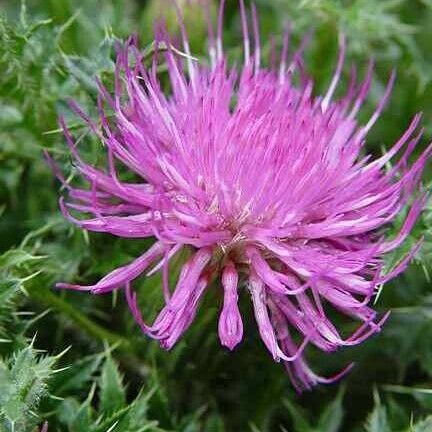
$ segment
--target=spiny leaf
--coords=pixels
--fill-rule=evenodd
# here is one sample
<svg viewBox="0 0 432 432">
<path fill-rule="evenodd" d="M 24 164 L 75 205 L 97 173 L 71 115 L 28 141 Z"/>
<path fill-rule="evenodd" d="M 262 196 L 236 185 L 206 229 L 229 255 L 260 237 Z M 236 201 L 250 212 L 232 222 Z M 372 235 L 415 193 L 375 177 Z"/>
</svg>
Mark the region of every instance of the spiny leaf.
<svg viewBox="0 0 432 432">
<path fill-rule="evenodd" d="M 343 398 L 345 391 L 345 387 L 342 386 L 339 391 L 336 397 L 324 410 L 321 414 L 319 418 L 318 425 L 316 429 L 317 432 L 323 431 L 328 432 L 337 432 L 341 429 L 344 413 L 342 404 Z"/>
<path fill-rule="evenodd" d="M 99 407 L 100 411 L 107 413 L 112 413 L 119 409 L 125 405 L 125 392 L 123 386 L 121 377 L 116 364 L 109 353 L 108 353 L 102 369 L 100 380 L 100 405 Z"/>
<path fill-rule="evenodd" d="M 71 392 L 76 392 L 85 388 L 91 381 L 93 376 L 99 368 L 103 358 L 103 354 L 97 354 L 95 355 L 87 356 L 74 362 L 71 366 L 60 374 L 54 377 L 52 383 L 56 390 L 56 394 L 60 396 L 69 394 Z"/>
<path fill-rule="evenodd" d="M 95 390 L 95 385 L 90 390 L 88 395 L 84 402 L 79 406 L 77 410 L 74 414 L 73 418 L 70 424 L 71 429 L 78 432 L 91 431 L 94 420 L 92 419 L 93 413 L 93 409 L 91 403 Z"/>
<path fill-rule="evenodd" d="M 48 395 L 48 380 L 55 373 L 54 366 L 57 361 L 56 356 L 40 356 L 31 345 L 17 352 L 8 360 L 0 360 L 0 380 L 1 384 L 0 401 L 0 424 L 6 431 L 13 427 L 17 430 L 28 430 L 30 426 L 34 425 L 37 419 L 33 413 L 42 398 Z"/>
<path fill-rule="evenodd" d="M 284 402 L 285 407 L 287 408 L 290 414 L 293 424 L 295 432 L 312 432 L 313 429 L 306 415 L 300 407 L 298 407 L 288 399 L 285 399 Z"/>
<path fill-rule="evenodd" d="M 42 257 L 35 256 L 31 254 L 24 250 L 17 249 L 13 249 L 6 252 L 0 256 L 0 270 L 5 270 L 22 264 L 34 260 L 41 259 Z"/>
<path fill-rule="evenodd" d="M 374 397 L 375 401 L 375 405 L 373 411 L 369 415 L 366 422 L 365 426 L 366 432 L 392 432 L 387 414 L 386 407 L 380 402 L 379 396 L 377 392 L 375 392 Z"/>
<path fill-rule="evenodd" d="M 407 431 L 408 432 L 430 432 L 432 429 L 432 416 L 428 416 L 426 419 L 422 420 L 415 424 L 410 427 Z"/>
</svg>

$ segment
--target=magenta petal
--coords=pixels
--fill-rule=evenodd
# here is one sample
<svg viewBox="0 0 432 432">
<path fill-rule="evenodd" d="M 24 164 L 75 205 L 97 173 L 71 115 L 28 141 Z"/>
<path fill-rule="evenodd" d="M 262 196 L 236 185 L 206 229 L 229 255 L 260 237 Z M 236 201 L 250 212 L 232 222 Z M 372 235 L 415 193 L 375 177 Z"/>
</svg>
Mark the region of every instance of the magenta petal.
<svg viewBox="0 0 432 432">
<path fill-rule="evenodd" d="M 118 268 L 107 275 L 94 285 L 83 286 L 64 283 L 57 283 L 56 288 L 67 288 L 86 291 L 90 291 L 95 294 L 101 294 L 106 293 L 121 287 L 130 282 L 137 277 L 163 253 L 163 247 L 160 243 L 156 243 L 145 253 L 131 263 L 119 268 Z"/>
<path fill-rule="evenodd" d="M 221 344 L 232 350 L 241 342 L 243 335 L 243 324 L 238 305 L 238 296 L 237 292 L 238 278 L 238 274 L 233 262 L 228 262 L 225 267 L 222 276 L 222 283 L 224 290 L 224 302 L 222 310 L 219 317 L 218 331 Z"/>
</svg>

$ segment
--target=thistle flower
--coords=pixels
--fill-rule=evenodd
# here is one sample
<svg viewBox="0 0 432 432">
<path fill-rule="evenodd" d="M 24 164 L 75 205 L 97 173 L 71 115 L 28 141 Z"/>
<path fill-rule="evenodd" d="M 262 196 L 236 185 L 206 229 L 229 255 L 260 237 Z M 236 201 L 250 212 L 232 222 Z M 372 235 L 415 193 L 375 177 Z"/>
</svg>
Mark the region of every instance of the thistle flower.
<svg viewBox="0 0 432 432">
<path fill-rule="evenodd" d="M 244 333 L 238 297 L 249 291 L 260 336 L 275 361 L 283 361 L 297 390 L 332 382 L 351 369 L 351 365 L 330 379 L 315 374 L 306 362 L 303 351 L 310 344 L 328 353 L 342 347 L 356 345 L 378 332 L 389 314 L 379 317 L 369 305 L 379 286 L 403 271 L 421 243 L 387 274 L 382 274 L 384 255 L 398 248 L 409 233 L 427 198 L 420 188 L 420 176 L 431 151 L 430 145 L 410 166 L 407 161 L 423 134 L 417 131 L 421 116 L 416 114 L 403 135 L 385 154 L 375 160 L 363 153 L 368 133 L 379 117 L 389 97 L 395 76 L 393 72 L 383 95 L 369 121 L 361 125 L 356 117 L 369 92 L 374 66 L 372 60 L 364 78 L 358 82 L 354 68 L 346 94 L 339 98 L 333 97 L 344 66 L 345 40 L 341 39 L 338 62 L 326 94 L 313 96 L 313 82 L 305 71 L 302 55 L 307 37 L 296 52 L 289 54 L 289 30 L 285 33 L 280 54 L 273 50 L 271 66 L 262 66 L 257 12 L 252 6 L 252 28 L 242 1 L 240 3 L 245 59 L 240 69 L 229 65 L 222 45 L 223 6 L 221 2 L 216 32 L 209 21 L 209 62 L 199 62 L 191 56 L 185 28 L 181 24 L 183 55 L 161 26 L 155 30 L 155 46 L 165 46 L 164 52 L 155 52 L 152 67 L 146 68 L 134 37 L 118 50 L 113 96 L 99 83 L 99 124 L 94 123 L 74 102 L 72 107 L 104 144 L 109 164 L 105 171 L 83 161 L 71 134 L 61 119 L 66 139 L 78 171 L 90 187 L 81 189 L 64 182 L 69 201 L 59 200 L 64 216 L 83 229 L 129 238 L 156 238 L 154 245 L 132 262 L 109 273 L 94 285 L 84 286 L 61 283 L 56 286 L 103 294 L 123 287 L 130 310 L 143 332 L 166 349 L 172 348 L 192 322 L 204 293 L 212 282 L 223 298 L 218 327 L 221 344 L 232 350 L 241 342 Z M 144 322 L 131 282 L 148 270 L 163 272 L 163 292 L 166 304 L 152 324 Z M 170 260 L 184 248 L 191 250 L 191 258 L 183 265 L 175 288 L 170 287 L 167 278 Z M 359 323 L 352 335 L 343 336 L 329 316 L 330 309 Z M 410 205 L 404 225 L 394 239 L 385 238 L 385 228 L 406 205 Z M 163 90 L 158 71 L 159 59 L 165 60 L 170 88 Z M 136 183 L 121 180 L 117 170 L 120 163 L 140 179 Z M 74 217 L 71 212 L 90 214 L 88 219 Z M 114 112 L 113 120 L 108 120 L 107 108 Z"/>
</svg>

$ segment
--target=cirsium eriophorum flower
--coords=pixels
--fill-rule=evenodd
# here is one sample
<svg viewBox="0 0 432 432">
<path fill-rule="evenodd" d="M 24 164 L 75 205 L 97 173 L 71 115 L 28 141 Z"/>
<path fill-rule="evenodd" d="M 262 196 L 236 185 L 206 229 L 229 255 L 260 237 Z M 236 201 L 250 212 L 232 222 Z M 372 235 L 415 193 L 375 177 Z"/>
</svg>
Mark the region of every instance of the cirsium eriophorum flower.
<svg viewBox="0 0 432 432">
<path fill-rule="evenodd" d="M 361 125 L 356 117 L 368 93 L 373 72 L 372 61 L 363 80 L 357 81 L 354 72 L 345 96 L 335 99 L 334 94 L 343 69 L 345 44 L 342 39 L 338 62 L 327 92 L 322 96 L 313 96 L 313 82 L 305 72 L 302 59 L 303 43 L 297 51 L 288 56 L 288 32 L 285 36 L 282 49 L 271 67 L 262 67 L 257 15 L 253 8 L 251 33 L 246 12 L 241 2 L 244 53 L 242 68 L 229 67 L 222 45 L 222 5 L 216 32 L 209 26 L 209 63 L 197 62 L 191 55 L 183 27 L 183 56 L 162 28 L 157 29 L 155 47 L 163 43 L 167 49 L 155 54 L 153 67 L 146 68 L 134 38 L 118 50 L 114 96 L 100 84 L 99 102 L 100 126 L 92 122 L 76 105 L 72 106 L 105 145 L 109 163 L 106 171 L 92 166 L 81 159 L 73 138 L 62 120 L 68 145 L 81 175 L 89 184 L 88 190 L 65 184 L 69 200 L 60 202 L 64 215 L 81 228 L 127 238 L 156 238 L 154 245 L 134 261 L 113 271 L 94 285 L 81 286 L 62 283 L 57 286 L 102 294 L 124 287 L 131 312 L 145 334 L 159 341 L 162 347 L 170 350 L 190 325 L 210 281 L 214 278 L 223 298 L 218 328 L 221 343 L 232 350 L 243 338 L 243 324 L 237 301 L 245 288 L 250 294 L 261 339 L 275 360 L 284 362 L 297 389 L 333 381 L 350 368 L 328 379 L 314 373 L 304 359 L 304 349 L 310 344 L 326 352 L 358 344 L 379 330 L 387 315 L 379 318 L 369 304 L 378 286 L 403 271 L 418 246 L 386 276 L 382 276 L 383 255 L 399 247 L 410 231 L 423 206 L 426 196 L 418 192 L 420 175 L 431 151 L 430 147 L 410 166 L 407 161 L 422 134 L 416 132 L 421 116 L 415 116 L 403 136 L 382 156 L 374 160 L 363 152 L 367 134 L 380 115 L 389 96 L 394 79 L 394 74 L 369 121 Z M 138 308 L 136 295 L 131 286 L 134 279 L 150 269 L 163 272 L 163 289 L 166 305 L 152 324 L 145 322 Z M 168 286 L 167 271 L 171 258 L 186 247 L 192 252 L 173 288 Z M 343 336 L 327 315 L 330 308 L 360 323 L 351 335 Z M 409 201 L 411 205 L 403 227 L 394 239 L 386 239 L 383 230 Z M 156 67 L 162 57 L 167 65 L 170 89 L 163 91 Z M 141 179 L 135 183 L 122 181 L 116 170 L 117 164 L 121 164 Z M 70 211 L 92 215 L 86 219 L 74 217 Z M 112 121 L 105 115 L 107 107 L 115 113 Z M 136 60 L 130 65 L 131 53 Z"/>
</svg>

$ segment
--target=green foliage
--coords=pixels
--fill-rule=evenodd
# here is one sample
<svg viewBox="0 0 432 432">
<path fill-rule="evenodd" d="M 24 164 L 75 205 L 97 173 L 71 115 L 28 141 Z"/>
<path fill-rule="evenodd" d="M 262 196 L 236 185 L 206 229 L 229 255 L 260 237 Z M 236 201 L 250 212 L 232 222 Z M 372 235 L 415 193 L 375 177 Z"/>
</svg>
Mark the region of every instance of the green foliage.
<svg viewBox="0 0 432 432">
<path fill-rule="evenodd" d="M 374 394 L 375 405 L 373 410 L 369 415 L 366 421 L 365 426 L 366 432 L 411 432 L 428 431 L 432 425 L 432 416 L 428 416 L 423 419 L 414 420 L 413 414 L 409 416 L 405 413 L 403 413 L 403 408 L 394 402 L 391 402 L 388 407 L 382 404 L 378 393 Z"/>
<path fill-rule="evenodd" d="M 314 415 L 315 419 L 311 422 L 310 416 L 299 407 L 289 400 L 285 400 L 284 403 L 292 419 L 294 430 L 296 432 L 318 432 L 322 431 L 331 432 L 336 432 L 342 429 L 341 428 L 344 414 L 342 403 L 345 390 L 343 386 L 336 396 L 334 400 L 327 404 L 323 409 L 319 416 Z"/>
<path fill-rule="evenodd" d="M 129 432 L 163 432 L 158 426 L 158 422 L 149 420 L 148 415 L 149 400 L 155 391 L 141 391 L 135 399 L 130 402 L 126 402 L 126 392 L 116 364 L 109 353 L 103 356 L 104 360 L 99 372 L 100 376 L 91 386 L 87 396 L 83 401 L 70 396 L 63 399 L 57 408 L 57 415 L 61 424 L 74 431 L 81 432 L 99 432 L 115 430 Z M 81 370 L 76 369 L 75 374 L 69 375 L 69 379 L 77 379 L 82 382 L 83 374 Z M 85 374 L 92 370 L 96 362 L 99 363 L 102 355 L 87 361 L 90 367 Z M 93 407 L 94 399 L 98 399 L 97 408 Z"/>
<path fill-rule="evenodd" d="M 388 417 L 387 411 L 386 407 L 381 405 L 379 398 L 376 394 L 375 396 L 375 406 L 373 410 L 368 417 L 366 423 L 365 427 L 367 432 L 391 432 Z"/>
<path fill-rule="evenodd" d="M 377 44 L 382 46 L 381 54 L 394 55 L 399 52 L 399 45 L 410 45 L 415 31 L 415 27 L 405 22 L 398 12 L 405 0 L 385 0 L 378 2 L 371 0 L 304 0 L 297 2 L 291 2 L 283 0 L 277 0 L 272 3 L 274 7 L 287 13 L 295 27 L 304 31 L 311 27 L 311 24 L 315 26 L 334 26 L 334 28 L 345 32 L 350 41 L 349 49 L 360 54 L 364 54 L 366 50 L 375 48 Z"/>
<path fill-rule="evenodd" d="M 100 76 L 111 87 L 115 43 L 136 31 L 145 45 L 153 40 L 150 28 L 163 11 L 173 32 L 178 28 L 172 8 L 161 8 L 161 1 L 29 0 L 20 6 L 19 2 L 3 2 L 0 14 L 0 285 L 0 431 L 36 432 L 46 420 L 50 431 L 124 431 L 229 432 L 233 431 L 290 432 L 426 432 L 432 429 L 432 299 L 430 291 L 432 240 L 432 203 L 428 206 L 403 250 L 390 257 L 388 266 L 395 264 L 418 238 L 424 235 L 424 244 L 417 258 L 405 274 L 383 288 L 376 305 L 379 310 L 393 309 L 392 317 L 381 334 L 361 346 L 329 356 L 308 352 L 317 371 L 330 373 L 353 359 L 358 365 L 342 385 L 324 386 L 304 396 L 295 394 L 282 368 L 274 364 L 265 352 L 254 325 L 248 299 L 241 295 L 247 337 L 239 349 L 229 354 L 219 346 L 216 331 L 220 296 L 217 290 L 209 290 L 194 324 L 172 353 L 163 352 L 156 343 L 144 338 L 128 313 L 122 295 L 100 297 L 54 291 L 53 284 L 59 280 L 92 281 L 118 265 L 129 261 L 150 245 L 145 241 L 133 242 L 77 231 L 59 215 L 56 203 L 59 187 L 42 158 L 42 149 L 50 149 L 69 176 L 75 176 L 56 121 L 60 113 L 83 138 L 79 148 L 91 161 L 101 161 L 97 143 L 88 137 L 85 127 L 74 119 L 67 107 L 67 98 L 75 98 L 92 116 L 95 112 L 95 75 Z M 345 33 L 348 40 L 348 64 L 353 60 L 363 70 L 371 54 L 378 61 L 370 103 L 365 110 L 366 117 L 373 109 L 392 67 L 397 66 L 399 79 L 387 113 L 375 128 L 368 145 L 372 153 L 379 154 L 401 134 L 415 111 L 425 112 L 426 138 L 431 136 L 432 61 L 428 52 L 432 35 L 432 3 L 428 0 L 274 0 L 258 2 L 265 52 L 269 50 L 268 33 L 280 34 L 287 19 L 292 22 L 295 43 L 307 29 L 316 30 L 307 53 L 308 72 L 318 80 L 318 88 L 328 85 L 336 54 L 338 33 Z M 143 312 L 150 320 L 160 305 L 160 276 L 156 275 L 136 284 Z M 184 10 L 195 55 L 205 52 L 205 26 L 201 11 L 193 0 Z M 228 1 L 224 38 L 234 58 L 240 51 L 240 19 L 236 0 Z M 170 270 L 174 280 L 184 256 Z M 404 221 L 402 213 L 392 232 Z M 432 180 L 428 169 L 426 185 Z M 216 12 L 216 1 L 210 7 Z"/>
<path fill-rule="evenodd" d="M 51 356 L 38 356 L 32 345 L 30 345 L 25 348 L 15 353 L 11 358 L 0 361 L 0 381 L 2 384 L 2 390 L 0 394 L 0 420 L 1 430 L 8 431 L 19 431 L 29 430 L 37 424 L 37 414 L 35 413 L 42 398 L 48 395 L 48 389 L 47 382 L 49 378 L 54 372 L 53 368 L 58 358 Z"/>
<path fill-rule="evenodd" d="M 103 367 L 100 382 L 101 393 L 100 396 L 100 405 L 102 410 L 108 412 L 114 412 L 125 404 L 125 397 L 124 390 L 122 387 L 122 379 L 116 365 L 109 354 Z"/>
</svg>

